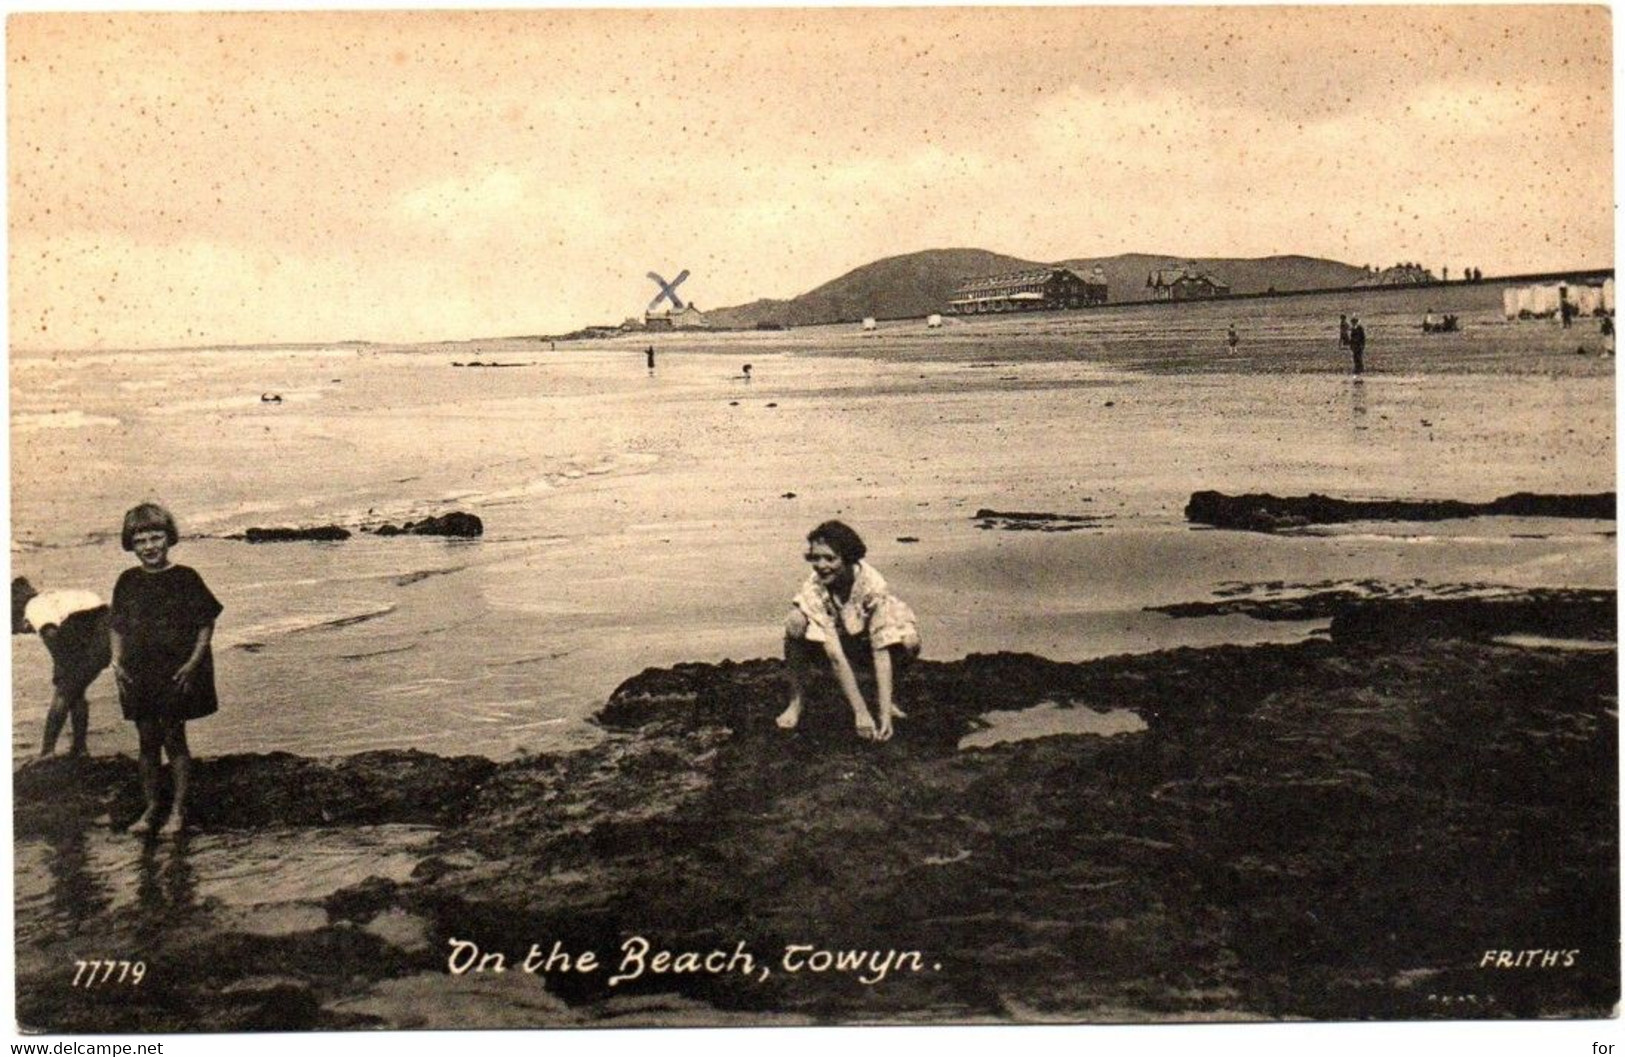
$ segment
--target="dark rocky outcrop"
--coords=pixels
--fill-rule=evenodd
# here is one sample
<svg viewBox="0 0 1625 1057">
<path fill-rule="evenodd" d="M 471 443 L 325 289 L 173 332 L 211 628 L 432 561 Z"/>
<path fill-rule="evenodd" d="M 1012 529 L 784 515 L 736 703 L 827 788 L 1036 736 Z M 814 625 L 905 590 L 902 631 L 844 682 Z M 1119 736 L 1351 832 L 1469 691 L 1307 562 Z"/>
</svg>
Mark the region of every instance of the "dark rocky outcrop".
<svg viewBox="0 0 1625 1057">
<path fill-rule="evenodd" d="M 1018 531 L 1066 532 L 1099 526 L 1106 516 L 1071 515 L 1042 512 L 1006 512 L 980 507 L 973 517 L 978 528 Z"/>
<path fill-rule="evenodd" d="M 1506 597 L 1484 598 L 1362 600 L 1334 611 L 1330 631 L 1334 642 L 1399 645 L 1431 639 L 1460 639 L 1487 642 L 1510 635 L 1607 643 L 1617 642 L 1617 596 L 1611 591 L 1532 591 Z"/>
<path fill-rule="evenodd" d="M 386 524 L 370 530 L 376 534 L 382 536 L 409 535 L 428 535 L 467 538 L 475 538 L 483 535 L 483 523 L 477 515 L 456 511 L 442 515 L 406 522 L 400 525 Z"/>
<path fill-rule="evenodd" d="M 1150 611 L 1181 617 L 1205 617 L 1238 614 L 1269 621 L 1329 620 L 1334 642 L 1404 641 L 1435 638 L 1463 638 L 1484 641 L 1511 634 L 1610 642 L 1617 640 L 1616 592 L 1598 590 L 1534 590 L 1456 598 L 1401 597 L 1382 598 L 1351 588 L 1280 597 L 1256 597 L 1150 607 Z"/>
<path fill-rule="evenodd" d="M 1616 498 L 1614 493 L 1569 495 L 1513 494 L 1482 504 L 1452 500 L 1344 500 L 1317 494 L 1284 498 L 1268 494 L 1229 495 L 1215 491 L 1193 492 L 1184 512 L 1188 521 L 1223 528 L 1270 532 L 1316 525 L 1376 520 L 1426 522 L 1483 516 L 1615 519 Z"/>
<path fill-rule="evenodd" d="M 441 824 L 459 819 L 474 791 L 498 766 L 490 760 L 475 756 L 439 757 L 417 751 L 376 751 L 335 759 L 313 759 L 285 753 L 238 755 L 200 759 L 194 764 L 196 779 L 212 791 L 195 805 L 192 814 L 201 829 L 402 823 Z M 20 838 L 54 833 L 71 821 L 106 815 L 112 828 L 123 829 L 141 813 L 140 787 L 129 783 L 133 761 L 121 756 L 53 759 L 22 768 L 14 776 L 14 832 Z"/>
<path fill-rule="evenodd" d="M 768 660 L 650 669 L 624 682 L 597 717 L 605 738 L 591 749 L 500 763 L 386 752 L 321 762 L 278 754 L 204 761 L 197 778 L 204 831 L 396 820 L 430 822 L 441 830 L 408 880 L 375 879 L 329 894 L 310 928 L 280 936 L 250 935 L 190 907 L 183 925 L 153 929 L 148 907 L 86 905 L 42 929 L 37 906 L 19 917 L 18 1019 L 26 1026 L 65 1031 L 190 1030 L 217 1024 L 276 1028 L 666 1023 L 1275 1018 L 1348 1019 L 1610 1016 L 1618 998 L 1617 661 L 1613 651 L 1507 647 L 1492 637 L 1537 627 L 1611 636 L 1599 597 L 1550 595 L 1519 606 L 1470 599 L 1366 601 L 1333 612 L 1334 636 L 1290 645 L 1185 649 L 1072 664 L 1012 653 L 916 664 L 902 686 L 899 737 L 885 745 L 857 740 L 831 686 L 819 687 L 797 732 L 773 726 L 786 691 L 781 663 Z M 136 767 L 122 758 L 31 764 L 14 777 L 19 835 L 74 844 L 72 834 L 132 814 Z M 987 711 L 1129 709 L 1146 727 L 1120 736 L 1059 735 L 961 751 Z M 611 971 L 451 978 L 445 971 L 450 936 L 521 959 L 532 942 L 598 952 Z M 635 933 L 668 950 L 750 949 L 771 974 L 675 973 L 607 985 L 624 941 Z M 785 971 L 788 945 L 923 952 L 923 967 L 865 985 L 849 974 Z M 63 965 L 107 944 L 145 951 L 155 987 L 86 997 L 62 985 Z M 1532 946 L 1579 953 L 1562 971 L 1479 968 L 1485 951 Z"/>
<path fill-rule="evenodd" d="M 364 530 L 380 536 L 425 535 L 465 538 L 476 538 L 483 535 L 483 522 L 478 516 L 467 512 L 455 511 L 442 515 L 429 517 L 397 525 L 388 523 Z M 340 526 L 331 524 L 311 527 L 251 527 L 244 532 L 226 537 L 253 543 L 307 541 L 342 541 L 352 537 L 351 531 Z"/>
<path fill-rule="evenodd" d="M 240 539 L 250 543 L 311 541 L 340 541 L 349 539 L 352 533 L 339 525 L 330 525 L 307 527 L 250 527 L 244 533 L 227 537 L 233 539 Z"/>
</svg>

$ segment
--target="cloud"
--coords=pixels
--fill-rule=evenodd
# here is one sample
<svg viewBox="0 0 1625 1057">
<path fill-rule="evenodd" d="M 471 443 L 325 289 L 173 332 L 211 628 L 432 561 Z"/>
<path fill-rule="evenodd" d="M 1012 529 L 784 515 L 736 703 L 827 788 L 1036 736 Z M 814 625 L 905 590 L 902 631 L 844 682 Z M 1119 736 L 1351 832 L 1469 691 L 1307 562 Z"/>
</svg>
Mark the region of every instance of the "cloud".
<svg viewBox="0 0 1625 1057">
<path fill-rule="evenodd" d="M 452 178 L 436 181 L 406 192 L 399 198 L 399 208 L 409 221 L 424 224 L 455 237 L 485 231 L 510 219 L 525 203 L 525 182 L 519 175 L 504 169 L 498 169 L 473 178 Z"/>
<path fill-rule="evenodd" d="M 729 222 L 744 230 L 782 236 L 791 227 L 830 218 L 853 222 L 903 216 L 953 203 L 967 183 L 977 181 L 990 169 L 990 160 L 976 153 L 956 153 L 929 143 L 910 150 L 861 152 L 833 162 L 820 163 L 801 158 L 782 158 L 746 178 L 730 174 Z M 818 238 L 829 238 L 829 231 L 808 232 Z"/>
<path fill-rule="evenodd" d="M 646 269 L 692 268 L 687 293 L 707 306 L 801 292 L 874 258 L 935 246 L 979 246 L 1034 259 L 1135 251 L 1220 255 L 1298 252 L 1365 260 L 1468 258 L 1490 269 L 1609 264 L 1612 256 L 1611 62 L 1605 8 L 1331 8 L 1005 9 L 222 15 L 20 16 L 7 25 L 13 332 L 26 343 L 130 344 L 527 333 L 620 318 L 647 303 Z"/>
<path fill-rule="evenodd" d="M 1490 84 L 1470 84 L 1432 83 L 1418 86 L 1404 100 L 1400 113 L 1394 116 L 1410 126 L 1469 137 L 1508 135 L 1530 125 L 1558 117 L 1557 110 L 1548 108 L 1553 103 L 1561 110 L 1561 101 L 1555 94 L 1540 86 L 1506 86 Z"/>
<path fill-rule="evenodd" d="M 203 240 L 161 244 L 144 243 L 116 233 L 13 237 L 11 244 L 10 334 L 14 343 L 24 348 L 117 347 L 122 344 L 163 345 L 257 340 L 314 341 L 366 338 L 390 340 L 462 334 L 482 329 L 494 307 L 466 283 L 445 283 L 445 259 L 362 260 L 346 249 L 318 255 L 291 255 Z M 141 328 L 134 337 L 124 329 L 102 329 L 107 321 L 137 320 Z M 71 290 L 95 306 L 82 308 L 61 295 Z M 492 285 L 499 298 L 508 292 Z"/>
<path fill-rule="evenodd" d="M 564 239 L 598 236 L 619 223 L 605 211 L 603 198 L 597 185 L 577 177 L 551 181 L 543 175 L 523 174 L 502 165 L 482 172 L 439 179 L 399 193 L 393 206 L 401 237 L 415 242 L 424 236 L 467 241 L 495 240 L 508 243 L 518 236 L 552 244 Z"/>
</svg>

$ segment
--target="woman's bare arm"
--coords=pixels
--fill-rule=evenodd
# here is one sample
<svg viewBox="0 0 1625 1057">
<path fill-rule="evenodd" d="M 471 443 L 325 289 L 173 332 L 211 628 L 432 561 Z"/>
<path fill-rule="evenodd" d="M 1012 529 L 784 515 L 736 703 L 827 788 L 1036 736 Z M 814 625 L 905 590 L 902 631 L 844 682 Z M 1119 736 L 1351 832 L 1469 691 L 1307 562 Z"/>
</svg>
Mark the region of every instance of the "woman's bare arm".
<svg viewBox="0 0 1625 1057">
<path fill-rule="evenodd" d="M 835 676 L 853 710 L 856 727 L 865 737 L 872 737 L 875 728 L 873 718 L 864 699 L 855 674 L 837 636 L 833 636 L 824 643 L 826 655 L 830 661 Z"/>
<path fill-rule="evenodd" d="M 190 689 L 191 680 L 207 652 L 211 641 L 214 624 L 211 622 L 199 628 L 191 653 L 175 674 L 173 678 L 174 683 L 184 690 Z"/>
</svg>

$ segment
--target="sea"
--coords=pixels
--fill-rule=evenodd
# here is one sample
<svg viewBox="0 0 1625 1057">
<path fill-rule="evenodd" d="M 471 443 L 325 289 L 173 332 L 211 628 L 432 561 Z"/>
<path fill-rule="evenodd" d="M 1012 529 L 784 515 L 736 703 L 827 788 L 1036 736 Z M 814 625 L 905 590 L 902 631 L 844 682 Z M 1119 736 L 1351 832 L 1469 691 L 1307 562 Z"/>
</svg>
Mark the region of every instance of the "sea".
<svg viewBox="0 0 1625 1057">
<path fill-rule="evenodd" d="M 198 570 L 225 606 L 214 640 L 222 711 L 188 728 L 196 754 L 282 750 L 323 757 L 391 747 L 502 758 L 583 747 L 604 736 L 591 717 L 621 682 L 648 667 L 777 655 L 788 601 L 805 575 L 804 534 L 827 517 L 846 520 L 868 539 L 871 561 L 920 615 L 928 660 L 1015 649 L 1067 660 L 1219 642 L 1291 641 L 1324 632 L 1324 623 L 1264 621 L 1241 615 L 1176 619 L 1152 607 L 1221 598 L 1284 597 L 1344 585 L 1382 593 L 1614 586 L 1614 523 L 1486 518 L 1423 525 L 1353 524 L 1275 536 L 1205 529 L 1186 522 L 1183 506 L 1194 490 L 1481 500 L 1516 491 L 1610 492 L 1614 483 L 1612 372 L 1431 371 L 1421 361 L 1392 364 L 1358 382 L 1338 371 L 1146 371 L 1103 360 L 1062 329 L 1036 344 L 1002 323 L 933 333 L 917 323 L 744 334 L 630 336 L 597 341 L 229 348 L 11 354 L 11 569 L 41 588 L 87 588 L 105 596 L 131 559 L 118 542 L 123 511 L 147 499 L 173 510 L 183 536 L 171 557 Z M 12 636 L 14 756 L 35 752 L 49 694 L 49 658 L 35 636 Z M 90 689 L 92 753 L 135 752 L 106 675 Z M 477 514 L 485 528 L 479 539 L 375 535 L 370 528 L 454 511 Z M 250 544 L 237 538 L 249 528 L 331 525 L 352 530 L 347 541 Z"/>
</svg>

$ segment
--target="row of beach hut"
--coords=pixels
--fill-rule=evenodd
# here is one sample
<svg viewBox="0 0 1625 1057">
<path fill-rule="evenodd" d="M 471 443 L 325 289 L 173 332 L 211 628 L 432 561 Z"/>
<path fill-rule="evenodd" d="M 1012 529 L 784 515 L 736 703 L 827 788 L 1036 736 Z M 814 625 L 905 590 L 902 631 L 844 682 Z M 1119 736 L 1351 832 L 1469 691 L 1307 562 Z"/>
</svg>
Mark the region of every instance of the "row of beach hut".
<svg viewBox="0 0 1625 1057">
<path fill-rule="evenodd" d="M 1559 316 L 1565 300 L 1573 307 L 1575 314 L 1583 316 L 1596 315 L 1599 311 L 1611 313 L 1615 310 L 1615 281 L 1611 276 L 1598 285 L 1551 283 L 1506 288 L 1503 292 L 1503 309 L 1505 318 L 1509 320 L 1532 317 L 1545 318 Z"/>
</svg>

